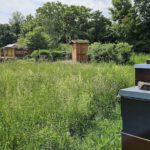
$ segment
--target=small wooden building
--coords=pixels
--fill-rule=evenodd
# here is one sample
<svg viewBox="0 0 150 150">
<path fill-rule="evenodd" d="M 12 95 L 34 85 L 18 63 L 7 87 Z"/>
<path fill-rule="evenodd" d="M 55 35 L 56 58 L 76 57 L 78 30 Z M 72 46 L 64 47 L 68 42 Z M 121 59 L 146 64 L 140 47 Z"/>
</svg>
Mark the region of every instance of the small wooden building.
<svg viewBox="0 0 150 150">
<path fill-rule="evenodd" d="M 0 49 L 0 57 L 1 57 L 4 58 L 2 57 L 7 58 L 5 57 L 10 58 L 14 58 L 15 56 L 15 52 L 16 44 L 10 44 Z"/>
<path fill-rule="evenodd" d="M 0 58 L 3 59 L 9 59 L 18 58 L 22 58 L 27 55 L 32 53 L 32 50 L 27 49 L 23 48 L 19 48 L 17 43 L 13 43 L 15 44 L 9 44 L 4 47 L 0 49 Z"/>
<path fill-rule="evenodd" d="M 87 62 L 88 59 L 87 54 L 89 43 L 89 41 L 87 40 L 73 40 L 71 41 L 72 45 L 72 58 L 73 62 L 82 62 L 80 63 L 84 62 Z"/>
</svg>

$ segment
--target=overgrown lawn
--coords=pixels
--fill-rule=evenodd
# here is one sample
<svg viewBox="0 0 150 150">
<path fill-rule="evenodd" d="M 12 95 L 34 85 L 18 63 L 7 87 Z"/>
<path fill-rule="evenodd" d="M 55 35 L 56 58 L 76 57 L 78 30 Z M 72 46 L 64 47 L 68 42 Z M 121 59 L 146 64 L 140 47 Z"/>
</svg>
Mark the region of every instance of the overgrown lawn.
<svg viewBox="0 0 150 150">
<path fill-rule="evenodd" d="M 112 63 L 107 64 L 103 63 L 99 64 L 75 64 L 53 63 L 35 63 L 23 61 L 17 61 L 19 62 L 3 63 L 0 64 L 0 123 L 0 149 L 6 150 L 13 149 L 39 149 L 62 150 L 116 150 L 120 149 L 120 136 L 121 124 L 119 99 L 117 99 L 117 94 L 119 89 L 134 85 L 134 70 L 133 66 L 126 66 L 116 65 Z"/>
</svg>

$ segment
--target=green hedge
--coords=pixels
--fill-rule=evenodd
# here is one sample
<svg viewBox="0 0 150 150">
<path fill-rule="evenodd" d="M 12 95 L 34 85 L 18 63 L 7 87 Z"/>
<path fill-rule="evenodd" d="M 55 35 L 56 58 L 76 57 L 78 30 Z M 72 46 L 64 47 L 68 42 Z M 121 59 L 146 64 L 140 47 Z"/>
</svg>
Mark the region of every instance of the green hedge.
<svg viewBox="0 0 150 150">
<path fill-rule="evenodd" d="M 45 60 L 45 59 L 49 61 L 50 60 L 52 60 L 52 56 L 50 50 L 34 50 L 31 55 L 30 57 L 35 59 L 37 61 L 41 60 Z"/>
<path fill-rule="evenodd" d="M 68 44 L 59 44 L 58 48 L 54 50 L 53 51 L 53 55 L 58 57 L 55 58 L 57 59 L 61 59 L 66 60 L 67 59 L 71 59 L 71 54 L 72 46 Z M 60 54 L 61 52 L 61 56 Z"/>
<path fill-rule="evenodd" d="M 36 50 L 32 52 L 31 57 L 31 58 L 35 58 L 36 60 L 41 58 L 43 55 L 47 56 L 47 58 L 49 61 L 53 61 L 62 60 L 71 59 L 71 46 L 67 44 L 60 44 L 56 49 L 42 50 Z"/>
<path fill-rule="evenodd" d="M 128 63 L 130 60 L 132 50 L 132 46 L 127 43 L 119 43 L 115 44 L 115 43 L 104 44 L 98 43 L 93 43 L 95 44 L 91 44 L 88 51 L 88 55 L 90 60 L 93 61 L 99 62 L 102 61 L 106 62 L 113 61 L 119 64 L 119 63 L 121 64 Z"/>
<path fill-rule="evenodd" d="M 53 62 L 54 61 L 61 60 L 65 60 L 66 54 L 64 51 L 54 50 L 51 52 Z"/>
</svg>

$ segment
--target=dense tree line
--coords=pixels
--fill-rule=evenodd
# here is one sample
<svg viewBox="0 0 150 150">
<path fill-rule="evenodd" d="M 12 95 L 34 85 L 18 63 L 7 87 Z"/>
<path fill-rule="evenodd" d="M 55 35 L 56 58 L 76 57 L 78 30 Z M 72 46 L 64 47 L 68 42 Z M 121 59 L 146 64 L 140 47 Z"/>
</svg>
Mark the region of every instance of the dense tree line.
<svg viewBox="0 0 150 150">
<path fill-rule="evenodd" d="M 150 31 L 149 27 L 150 23 L 150 0 L 134 0 L 134 2 L 133 4 L 131 0 L 112 0 L 113 6 L 114 7 L 110 8 L 110 11 L 112 15 L 112 19 L 113 23 L 112 27 L 115 32 L 116 34 L 117 32 L 117 41 L 124 41 L 129 43 L 133 45 L 134 47 L 133 46 L 134 51 L 139 52 L 150 52 Z"/>
<path fill-rule="evenodd" d="M 32 32 L 37 32 L 37 28 L 41 27 L 41 30 L 38 36 L 40 38 L 42 38 L 43 34 L 41 35 L 42 31 L 44 33 L 47 38 L 45 39 L 50 44 L 46 45 L 50 48 L 54 47 L 58 45 L 58 43 L 69 43 L 73 39 L 87 39 L 91 42 L 106 41 L 107 39 L 109 29 L 111 26 L 111 21 L 103 16 L 101 12 L 100 11 L 96 11 L 94 12 L 90 9 L 83 6 L 70 6 L 59 3 L 61 2 L 54 3 L 54 2 L 50 3 L 48 2 L 38 9 L 37 9 L 35 18 L 31 16 L 27 16 L 22 26 L 19 41 L 19 43 L 23 43 L 23 39 L 25 40 L 24 43 L 29 47 L 33 44 L 29 44 L 28 36 Z M 31 35 L 35 36 L 31 38 L 36 37 L 34 33 Z M 38 48 L 42 48 L 44 47 L 40 47 Z"/>
<path fill-rule="evenodd" d="M 29 15 L 25 17 L 19 12 L 15 12 L 10 20 L 9 24 L 0 24 L 0 46 L 3 46 L 7 44 L 18 40 L 19 46 L 25 46 L 31 48 L 37 49 L 50 48 L 56 47 L 60 43 L 69 43 L 73 39 L 88 39 L 91 43 L 95 42 L 108 43 L 127 42 L 133 46 L 134 51 L 141 52 L 150 52 L 150 31 L 149 27 L 150 23 L 150 0 L 134 0 L 134 4 L 131 0 L 112 0 L 112 6 L 110 9 L 111 19 L 104 17 L 100 11 L 94 11 L 90 9 L 83 6 L 71 6 L 65 5 L 59 2 L 56 3 L 52 2 L 45 3 L 43 6 L 37 9 L 35 17 Z"/>
<path fill-rule="evenodd" d="M 0 24 L 0 47 L 2 47 L 10 43 L 11 43 L 15 42 L 17 38 L 16 37 L 16 36 L 12 30 L 10 25 L 6 24 Z"/>
<path fill-rule="evenodd" d="M 19 37 L 21 30 L 22 27 L 21 27 L 24 21 L 24 16 L 19 12 L 14 12 L 12 15 L 11 19 L 9 20 L 9 24 L 0 24 L 0 47 L 2 47 L 8 44 L 12 43 L 17 42 L 17 40 Z"/>
</svg>

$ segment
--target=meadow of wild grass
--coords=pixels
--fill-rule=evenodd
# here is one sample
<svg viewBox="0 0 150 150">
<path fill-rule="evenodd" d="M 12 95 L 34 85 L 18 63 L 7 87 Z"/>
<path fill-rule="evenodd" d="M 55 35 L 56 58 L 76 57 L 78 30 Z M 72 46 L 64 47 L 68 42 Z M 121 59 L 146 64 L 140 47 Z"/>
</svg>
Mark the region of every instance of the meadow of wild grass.
<svg viewBox="0 0 150 150">
<path fill-rule="evenodd" d="M 150 59 L 150 54 L 144 54 L 140 53 L 142 54 L 137 54 L 133 53 L 131 57 L 131 62 L 136 63 L 134 64 L 139 63 L 145 63 L 147 59 Z"/>
<path fill-rule="evenodd" d="M 64 150 L 120 150 L 120 133 L 121 127 L 120 108 L 119 101 L 116 97 L 119 89 L 130 86 L 134 84 L 134 70 L 133 66 L 126 66 L 116 65 L 112 63 L 107 64 L 103 63 L 99 64 L 74 64 L 52 63 L 37 63 L 22 61 L 18 61 L 16 62 L 0 63 L 0 99 L 0 149 L 6 150 L 13 149 L 41 149 Z"/>
</svg>

